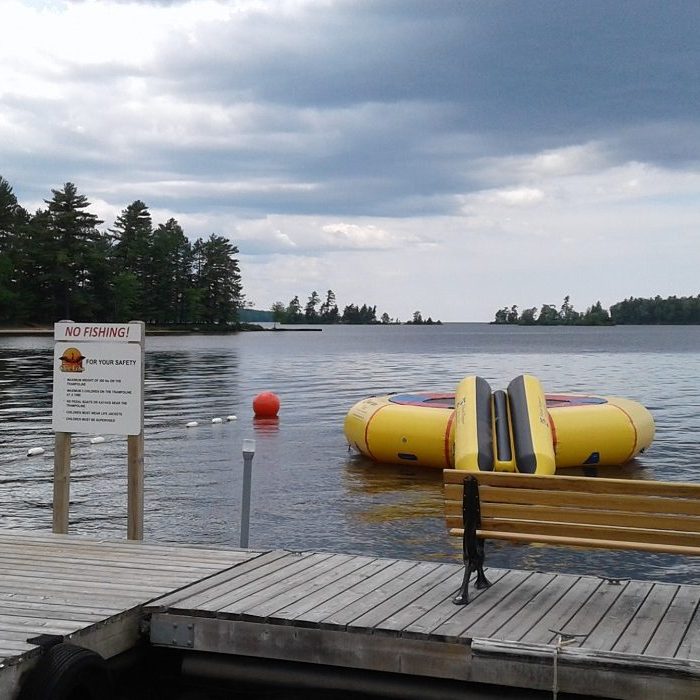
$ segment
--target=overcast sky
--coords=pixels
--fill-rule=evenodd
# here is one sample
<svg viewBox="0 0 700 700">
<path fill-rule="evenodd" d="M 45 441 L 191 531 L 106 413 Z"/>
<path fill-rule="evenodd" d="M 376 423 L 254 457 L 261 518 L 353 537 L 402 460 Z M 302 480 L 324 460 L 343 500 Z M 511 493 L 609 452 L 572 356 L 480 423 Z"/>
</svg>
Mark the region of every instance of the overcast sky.
<svg viewBox="0 0 700 700">
<path fill-rule="evenodd" d="M 416 312 L 446 321 L 490 321 L 501 306 L 560 305 L 566 294 L 580 312 L 600 299 L 604 307 L 630 296 L 700 294 L 700 2 L 696 0 L 512 0 L 280 0 L 108 1 L 3 0 L 0 27 L 0 173 L 12 186 L 21 204 L 33 212 L 67 181 L 74 182 L 108 227 L 127 205 L 139 198 L 149 206 L 156 225 L 174 216 L 191 239 L 217 232 L 238 245 L 245 293 L 258 309 L 333 289 L 339 305 L 368 303 L 404 321 Z"/>
</svg>

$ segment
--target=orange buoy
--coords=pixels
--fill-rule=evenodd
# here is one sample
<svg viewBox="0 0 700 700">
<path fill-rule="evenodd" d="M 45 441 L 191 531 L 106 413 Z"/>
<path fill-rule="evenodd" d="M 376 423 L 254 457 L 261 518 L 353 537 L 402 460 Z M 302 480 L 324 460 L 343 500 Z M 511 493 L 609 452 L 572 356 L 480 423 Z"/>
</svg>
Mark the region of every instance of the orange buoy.
<svg viewBox="0 0 700 700">
<path fill-rule="evenodd" d="M 262 392 L 255 397 L 253 401 L 253 409 L 256 418 L 276 418 L 280 407 L 280 401 L 278 396 L 271 392 Z"/>
</svg>

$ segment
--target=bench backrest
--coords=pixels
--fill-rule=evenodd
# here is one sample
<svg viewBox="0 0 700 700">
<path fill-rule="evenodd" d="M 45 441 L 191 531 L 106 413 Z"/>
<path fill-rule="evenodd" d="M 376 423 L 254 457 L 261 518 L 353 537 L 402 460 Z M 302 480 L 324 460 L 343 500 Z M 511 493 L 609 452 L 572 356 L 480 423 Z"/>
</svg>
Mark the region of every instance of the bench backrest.
<svg viewBox="0 0 700 700">
<path fill-rule="evenodd" d="M 600 478 L 594 477 L 546 476 L 497 472 L 468 472 L 457 470 L 444 470 L 444 482 L 447 525 L 452 534 L 461 534 L 463 527 L 463 482 L 466 477 L 475 477 L 479 483 L 481 525 L 480 530 L 486 537 L 526 542 L 550 542 L 554 544 L 571 544 L 571 539 L 584 546 L 610 546 L 613 541 L 622 549 L 643 549 L 650 551 L 700 554 L 700 484 Z"/>
</svg>

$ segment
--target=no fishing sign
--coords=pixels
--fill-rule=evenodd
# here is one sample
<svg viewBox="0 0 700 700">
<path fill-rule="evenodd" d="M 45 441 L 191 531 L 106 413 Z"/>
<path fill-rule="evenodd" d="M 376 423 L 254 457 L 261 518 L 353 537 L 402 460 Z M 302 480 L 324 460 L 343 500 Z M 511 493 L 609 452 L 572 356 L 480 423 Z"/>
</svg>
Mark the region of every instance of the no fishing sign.
<svg viewBox="0 0 700 700">
<path fill-rule="evenodd" d="M 54 346 L 53 398 L 52 423 L 54 432 L 100 434 L 138 435 L 142 432 L 143 414 L 143 348 L 144 332 L 142 323 L 114 324 L 90 324 L 62 322 L 54 324 Z"/>
</svg>

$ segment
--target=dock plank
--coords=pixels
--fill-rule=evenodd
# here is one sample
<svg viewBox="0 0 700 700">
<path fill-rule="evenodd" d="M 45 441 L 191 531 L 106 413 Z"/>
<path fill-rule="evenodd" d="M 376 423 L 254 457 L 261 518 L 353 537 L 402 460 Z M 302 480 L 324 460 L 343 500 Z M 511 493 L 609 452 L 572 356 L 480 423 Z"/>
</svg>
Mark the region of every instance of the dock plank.
<svg viewBox="0 0 700 700">
<path fill-rule="evenodd" d="M 83 557 L 90 555 L 112 560 L 131 559 L 135 558 L 144 561 L 177 561 L 195 566 L 209 565 L 218 566 L 228 563 L 234 564 L 246 561 L 256 550 L 240 550 L 209 547 L 202 545 L 183 545 L 168 543 L 155 544 L 136 541 L 119 541 L 79 535 L 67 535 L 34 533 L 0 530 L 0 546 L 9 545 L 12 549 L 21 543 L 25 550 L 36 554 L 53 553 Z"/>
<path fill-rule="evenodd" d="M 571 646 L 581 646 L 587 643 L 587 638 L 595 627 L 605 618 L 609 610 L 626 589 L 630 582 L 622 582 L 618 584 L 610 583 L 599 580 L 599 584 L 593 593 L 578 605 L 574 613 L 566 624 L 560 627 L 551 627 L 567 635 L 573 635 Z M 548 633 L 546 643 L 550 644 L 555 641 L 558 634 L 552 631 Z"/>
<path fill-rule="evenodd" d="M 675 655 L 676 659 L 690 660 L 700 658 L 700 607 L 696 606 L 694 612 L 686 629 L 681 643 Z"/>
<path fill-rule="evenodd" d="M 186 606 L 196 606 L 201 602 L 209 599 L 209 595 L 218 595 L 212 593 L 217 587 L 236 581 L 236 585 L 240 585 L 244 577 L 250 577 L 256 570 L 287 557 L 289 553 L 283 550 L 275 550 L 259 554 L 234 568 L 227 568 L 190 585 L 185 589 L 175 591 L 158 599 L 160 606 L 177 608 Z"/>
<path fill-rule="evenodd" d="M 459 565 L 456 579 L 451 577 L 444 583 L 453 585 L 444 600 L 415 620 L 403 630 L 403 637 L 422 638 L 428 637 L 437 640 L 442 640 L 442 635 L 438 634 L 437 630 L 444 625 L 452 618 L 465 609 L 453 603 L 454 598 L 461 585 L 463 572 Z M 490 583 L 494 584 L 506 574 L 506 570 L 498 570 L 490 569 L 489 574 Z M 470 594 L 471 601 L 470 605 L 486 591 L 472 590 Z"/>
<path fill-rule="evenodd" d="M 325 557 L 321 555 L 307 559 L 307 564 L 303 569 L 292 572 L 290 567 L 263 581 L 261 589 L 223 607 L 216 606 L 217 613 L 234 614 L 250 617 L 265 619 L 282 606 L 295 603 L 304 598 L 305 594 L 324 586 L 329 576 L 333 576 L 334 570 L 352 561 L 352 555 L 335 554 Z"/>
<path fill-rule="evenodd" d="M 641 607 L 653 586 L 652 582 L 630 581 L 606 613 L 604 619 L 599 621 L 587 637 L 583 646 L 600 650 L 612 650 L 626 629 L 630 624 L 634 616 Z"/>
<path fill-rule="evenodd" d="M 457 571 L 444 570 L 445 576 L 422 594 L 404 607 L 394 612 L 380 624 L 382 629 L 395 631 L 405 635 L 414 630 L 418 620 L 422 619 L 432 611 L 439 607 L 444 607 L 454 596 L 462 581 L 462 574 L 461 567 L 456 567 Z"/>
<path fill-rule="evenodd" d="M 564 631 L 582 606 L 587 605 L 591 597 L 604 584 L 601 579 L 590 577 L 579 577 L 575 584 L 552 606 L 538 622 L 534 623 L 530 629 L 526 630 L 519 636 L 515 634 L 516 640 L 526 644 L 548 644 L 552 642 L 557 630 Z"/>
<path fill-rule="evenodd" d="M 467 638 L 472 636 L 469 632 L 479 621 L 483 617 L 491 612 L 506 597 L 527 579 L 532 572 L 508 570 L 494 585 L 481 591 L 470 591 L 470 604 L 458 607 L 458 611 L 434 630 L 433 634 L 446 641 Z M 490 572 L 486 573 L 490 578 Z"/>
<path fill-rule="evenodd" d="M 678 585 L 655 583 L 652 587 L 642 604 L 613 647 L 613 651 L 634 654 L 642 654 L 658 628 L 679 589 Z"/>
<path fill-rule="evenodd" d="M 358 581 L 356 573 L 365 569 L 376 563 L 376 560 L 370 557 L 355 556 L 336 566 L 330 571 L 314 580 L 312 587 L 305 587 L 294 595 L 281 598 L 274 602 L 274 609 L 263 610 L 270 621 L 286 622 L 298 619 L 330 599 L 335 598 L 345 590 Z M 376 570 L 370 567 L 369 571 Z"/>
<path fill-rule="evenodd" d="M 281 571 L 289 573 L 306 567 L 313 556 L 311 553 L 291 553 L 287 552 L 280 556 L 261 564 L 255 561 L 244 564 L 240 568 L 223 575 L 218 584 L 196 593 L 192 596 L 182 596 L 176 606 L 181 609 L 191 609 L 215 611 L 223 607 L 257 591 L 264 587 L 271 576 L 279 576 Z M 322 557 L 328 558 L 329 554 Z"/>
<path fill-rule="evenodd" d="M 574 587 L 580 581 L 580 577 L 569 575 L 557 575 L 548 582 L 528 600 L 516 614 L 494 631 L 493 635 L 495 639 L 506 641 L 518 641 L 537 625 Z"/>
<path fill-rule="evenodd" d="M 351 622 L 353 630 L 371 629 L 375 632 L 395 632 L 402 629 L 408 623 L 424 614 L 428 608 L 423 607 L 421 601 L 430 600 L 434 589 L 455 574 L 453 569 L 440 566 L 428 572 L 417 581 L 411 582 Z M 445 594 L 448 589 L 444 588 Z M 443 600 L 445 595 L 441 594 Z"/>
<path fill-rule="evenodd" d="M 235 613 L 240 612 L 248 606 L 252 606 L 263 601 L 269 596 L 282 593 L 300 581 L 308 580 L 310 570 L 325 571 L 330 564 L 329 560 L 333 555 L 329 553 L 310 553 L 301 557 L 297 556 L 285 558 L 285 565 L 266 572 L 264 576 L 259 577 L 243 586 L 227 592 L 198 607 L 202 610 L 223 613 Z"/>
<path fill-rule="evenodd" d="M 685 634 L 698 610 L 700 599 L 700 587 L 687 587 L 681 586 L 644 651 L 647 655 L 665 658 L 674 658 L 679 648 Z"/>
<path fill-rule="evenodd" d="M 352 625 L 355 620 L 371 611 L 386 600 L 408 587 L 412 582 L 417 581 L 438 568 L 438 564 L 426 562 L 411 562 L 411 565 L 393 567 L 384 571 L 384 573 L 395 575 L 389 577 L 383 576 L 380 585 L 368 590 L 361 596 L 341 609 L 324 618 L 323 623 L 326 627 L 346 628 Z"/>
<path fill-rule="evenodd" d="M 305 612 L 299 621 L 310 625 L 317 625 L 322 628 L 335 626 L 343 610 L 354 604 L 370 593 L 404 572 L 413 566 L 413 562 L 385 559 L 375 560 L 375 561 L 348 577 L 347 586 L 339 593 Z"/>
<path fill-rule="evenodd" d="M 496 638 L 496 631 L 505 625 L 523 609 L 537 594 L 541 589 L 546 587 L 554 580 L 555 574 L 547 574 L 539 572 L 532 572 L 531 576 L 526 577 L 519 585 L 509 590 L 503 595 L 499 597 L 498 603 L 465 630 L 464 634 L 471 637 L 488 638 Z M 497 589 L 494 593 L 498 593 Z"/>
</svg>

